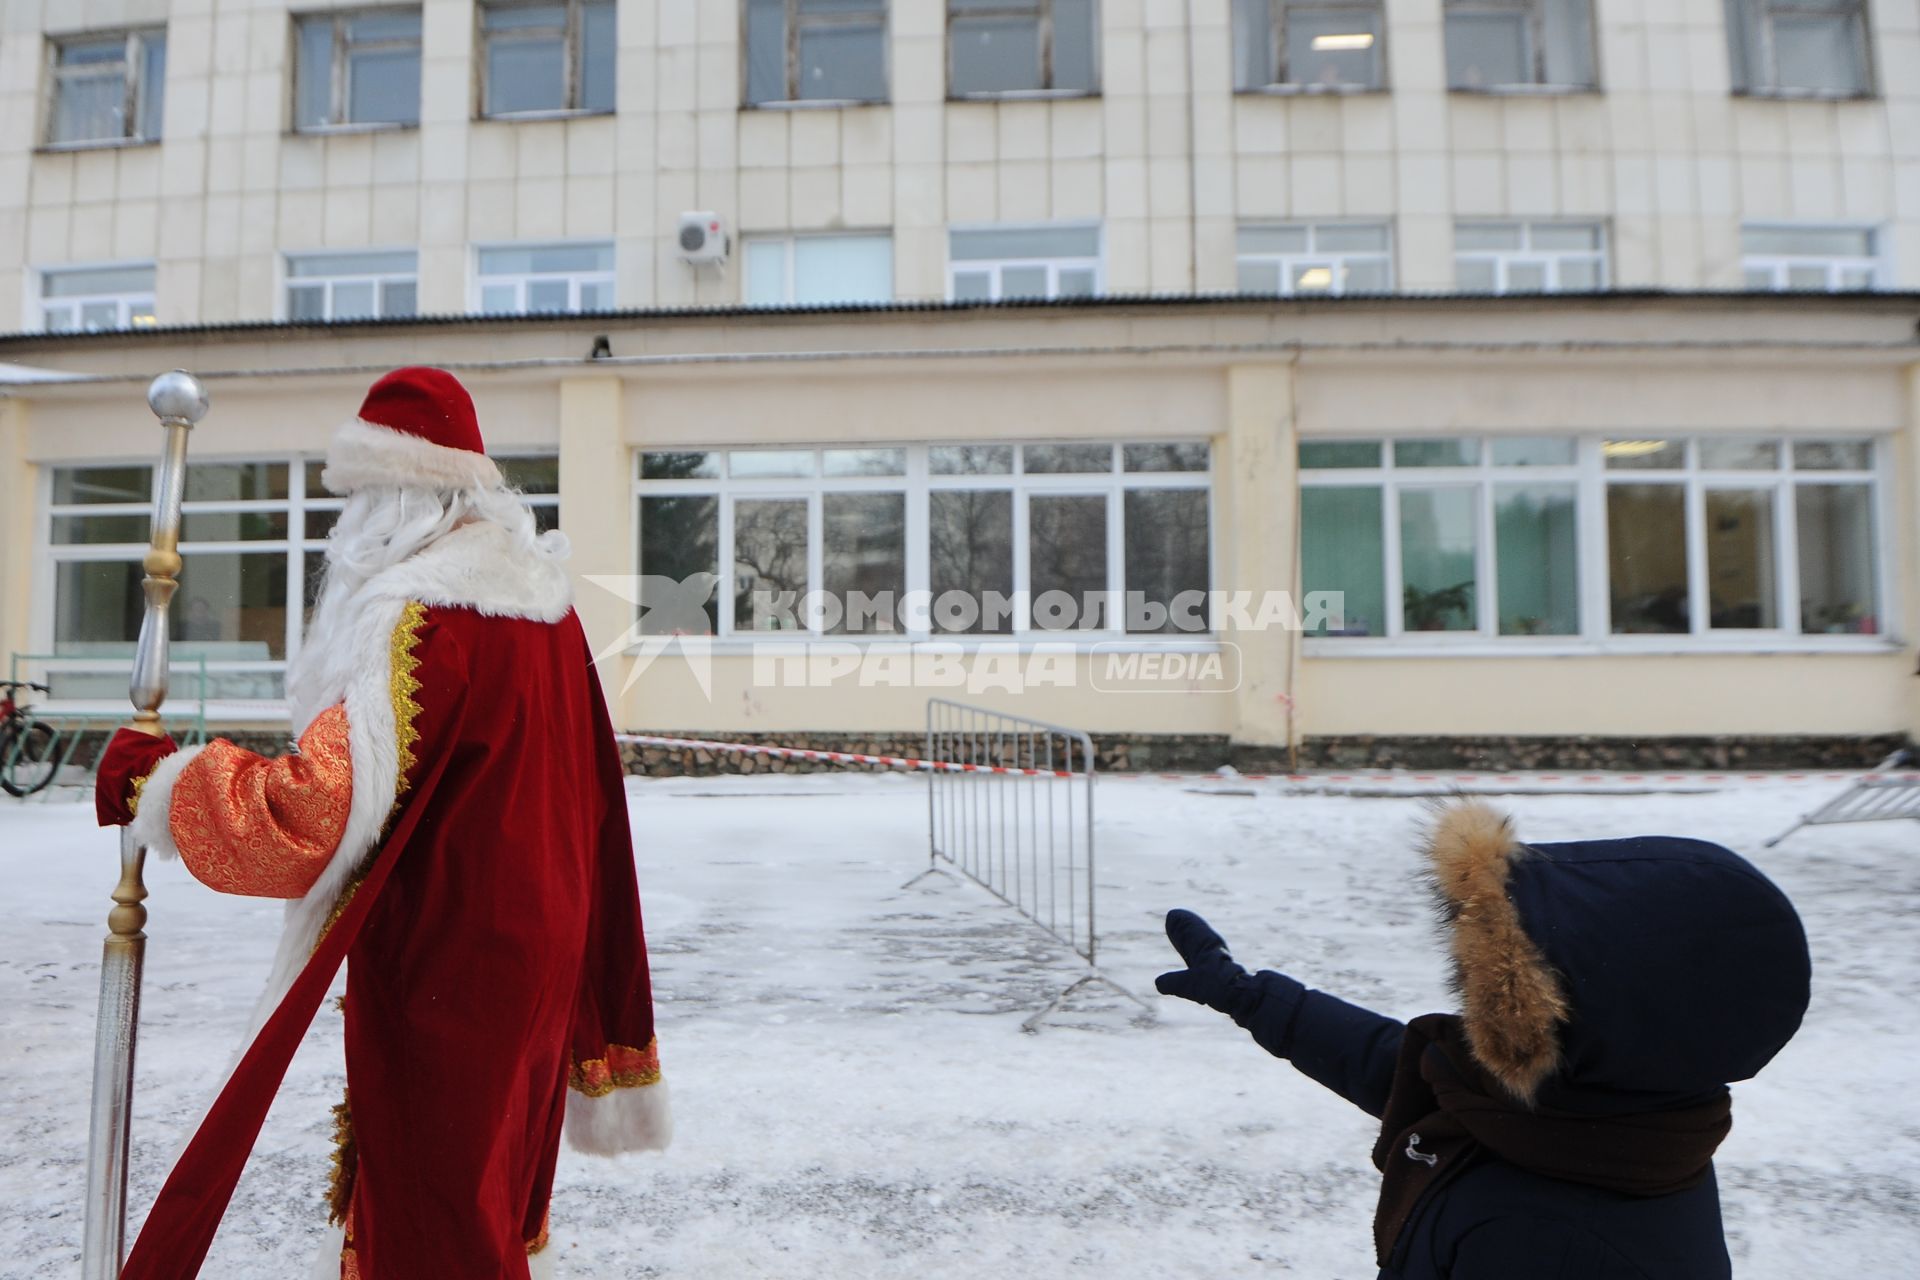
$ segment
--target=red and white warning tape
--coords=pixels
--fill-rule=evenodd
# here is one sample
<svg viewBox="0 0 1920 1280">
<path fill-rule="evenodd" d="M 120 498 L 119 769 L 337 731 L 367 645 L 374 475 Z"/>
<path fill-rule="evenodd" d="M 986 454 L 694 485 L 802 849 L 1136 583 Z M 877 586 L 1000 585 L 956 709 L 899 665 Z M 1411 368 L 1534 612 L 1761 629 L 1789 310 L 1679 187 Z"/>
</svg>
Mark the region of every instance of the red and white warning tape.
<svg viewBox="0 0 1920 1280">
<path fill-rule="evenodd" d="M 1278 774 L 1158 773 L 1158 778 L 1182 781 L 1204 778 L 1327 784 L 1552 784 L 1557 786 L 1750 782 L 1871 781 L 1883 776 L 1876 773 L 1823 772 L 1819 773 L 1558 773 L 1494 774 L 1438 773 L 1298 773 Z M 760 744 L 638 734 L 615 734 L 617 741 L 642 745 L 754 755 L 819 762 L 879 766 L 915 771 L 1068 778 L 1082 776 L 1076 772 L 808 749 Z"/>
<path fill-rule="evenodd" d="M 1051 770 L 957 762 L 932 761 L 916 758 L 816 750 L 755 744 L 648 735 L 616 734 L 616 741 L 636 744 L 767 756 L 833 763 L 875 765 L 918 771 L 961 773 L 981 773 L 1016 776 L 1072 778 L 1080 775 L 1072 771 Z"/>
</svg>

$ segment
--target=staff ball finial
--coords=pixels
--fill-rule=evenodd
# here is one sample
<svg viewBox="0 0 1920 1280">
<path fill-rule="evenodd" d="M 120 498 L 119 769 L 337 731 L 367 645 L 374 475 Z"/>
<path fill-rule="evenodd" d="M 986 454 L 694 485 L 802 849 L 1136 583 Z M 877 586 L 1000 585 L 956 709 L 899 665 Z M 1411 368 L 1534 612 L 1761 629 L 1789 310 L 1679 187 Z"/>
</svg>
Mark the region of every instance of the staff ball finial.
<svg viewBox="0 0 1920 1280">
<path fill-rule="evenodd" d="M 209 403 L 206 391 L 199 379 L 186 371 L 177 369 L 157 376 L 150 384 L 147 395 L 148 402 L 153 412 L 163 419 L 179 419 L 196 424 L 207 412 Z"/>
</svg>

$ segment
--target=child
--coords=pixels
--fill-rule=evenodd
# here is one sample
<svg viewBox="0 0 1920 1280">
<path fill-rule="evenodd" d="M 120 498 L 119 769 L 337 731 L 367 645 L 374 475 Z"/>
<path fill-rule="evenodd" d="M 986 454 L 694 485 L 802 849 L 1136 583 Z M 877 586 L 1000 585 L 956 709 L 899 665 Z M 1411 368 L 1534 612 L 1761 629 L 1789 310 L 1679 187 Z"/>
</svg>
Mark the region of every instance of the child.
<svg viewBox="0 0 1920 1280">
<path fill-rule="evenodd" d="M 1712 1280 L 1730 1275 L 1711 1156 L 1731 1127 L 1728 1083 L 1753 1077 L 1797 1031 L 1809 999 L 1810 959 L 1802 925 L 1784 894 L 1740 856 L 1710 843 L 1668 836 L 1523 846 L 1502 814 L 1474 800 L 1441 812 L 1426 848 L 1462 1011 L 1399 1022 L 1342 1002 L 1274 971 L 1250 974 L 1233 961 L 1219 935 L 1191 911 L 1170 912 L 1166 932 L 1188 967 L 1159 977 L 1158 990 L 1229 1013 L 1263 1047 L 1383 1121 L 1372 1159 L 1384 1175 L 1374 1233 L 1382 1280 Z"/>
</svg>

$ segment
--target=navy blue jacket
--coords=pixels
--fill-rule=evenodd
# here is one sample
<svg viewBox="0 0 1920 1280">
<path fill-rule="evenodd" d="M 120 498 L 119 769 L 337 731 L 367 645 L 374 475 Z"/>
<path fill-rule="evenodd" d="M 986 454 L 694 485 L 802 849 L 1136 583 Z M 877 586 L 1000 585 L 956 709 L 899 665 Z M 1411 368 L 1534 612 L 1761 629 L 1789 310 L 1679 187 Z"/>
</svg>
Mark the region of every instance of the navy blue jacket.
<svg viewBox="0 0 1920 1280">
<path fill-rule="evenodd" d="M 1564 1067 L 1540 1092 L 1539 1101 L 1559 1109 L 1603 1116 L 1694 1104 L 1755 1073 L 1790 1037 L 1806 1007 L 1810 970 L 1805 934 L 1784 895 L 1745 860 L 1718 846 L 1692 840 L 1645 838 L 1528 846 L 1537 855 L 1515 865 L 1508 891 L 1528 935 L 1563 977 L 1573 1013 L 1559 1031 Z M 1536 1175 L 1484 1153 L 1477 1164 L 1427 1196 L 1401 1233 L 1381 1280 L 1720 1280 L 1731 1275 L 1715 1179 L 1666 1197 L 1635 1197 Z M 1377 1118 L 1386 1107 L 1404 1026 L 1270 971 L 1255 975 L 1259 999 L 1237 1019 L 1263 1047 Z"/>
</svg>

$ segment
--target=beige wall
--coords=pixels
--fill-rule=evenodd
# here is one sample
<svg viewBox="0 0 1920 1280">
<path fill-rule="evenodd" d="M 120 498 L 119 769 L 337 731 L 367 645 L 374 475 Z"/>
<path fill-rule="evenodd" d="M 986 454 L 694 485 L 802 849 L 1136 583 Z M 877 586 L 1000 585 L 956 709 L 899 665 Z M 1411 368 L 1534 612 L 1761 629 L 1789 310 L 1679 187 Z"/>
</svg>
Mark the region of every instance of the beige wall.
<svg viewBox="0 0 1920 1280">
<path fill-rule="evenodd" d="M 1234 281 L 1234 227 L 1244 220 L 1339 218 L 1393 219 L 1400 285 L 1415 292 L 1451 288 L 1454 219 L 1485 216 L 1592 217 L 1608 222 L 1615 283 L 1676 288 L 1738 287 L 1741 220 L 1848 222 L 1885 228 L 1894 283 L 1920 287 L 1920 0 L 1874 0 L 1874 35 L 1882 97 L 1856 102 L 1750 100 L 1730 96 L 1721 0 L 1597 4 L 1601 94 L 1497 96 L 1445 93 L 1440 0 L 1387 0 L 1390 93 L 1294 97 L 1232 94 L 1227 0 L 1108 0 L 1102 5 L 1100 97 L 1048 102 L 945 102 L 943 0 L 892 0 L 889 105 L 837 109 L 740 110 L 739 0 L 622 0 L 617 115 L 541 122 L 475 121 L 471 0 L 424 0 L 423 120 L 417 129 L 317 136 L 289 134 L 289 13 L 348 6 L 336 0 L 217 5 L 207 0 L 5 0 L 0 38 L 0 332 L 24 318 L 38 267 L 123 259 L 157 260 L 163 323 L 272 318 L 279 307 L 280 254 L 321 249 L 420 247 L 422 311 L 466 310 L 472 245 L 496 241 L 589 237 L 617 242 L 619 304 L 634 307 L 734 302 L 741 271 L 696 271 L 679 261 L 672 241 L 681 211 L 716 210 L 740 233 L 892 229 L 897 297 L 944 297 L 946 228 L 961 223 L 1099 220 L 1105 229 L 1107 288 L 1124 293 L 1230 289 Z M 39 154 L 44 36 L 163 22 L 170 28 L 165 140 L 160 145 Z"/>
<path fill-rule="evenodd" d="M 981 702 L 1099 731 L 1214 733 L 1256 744 L 1347 734 L 1862 734 L 1920 730 L 1913 643 L 1920 627 L 1920 365 L 1911 356 L 1911 309 L 1893 300 L 1662 302 L 1140 307 L 768 320 L 421 326 L 394 334 L 389 355 L 454 367 L 473 389 L 490 445 L 558 448 L 564 529 L 574 543 L 581 613 L 594 645 L 618 650 L 602 669 L 621 725 L 702 730 L 915 729 L 930 694 Z M 631 491 L 635 447 L 1043 437 L 1211 438 L 1215 448 L 1213 535 L 1219 589 L 1297 589 L 1296 445 L 1300 435 L 1638 429 L 1873 434 L 1886 439 L 1892 636 L 1839 653 L 1610 653 L 1605 643 L 1568 656 L 1334 656 L 1277 629 L 1222 635 L 1236 649 L 1225 686 L 1204 680 L 1172 695 L 1144 680 L 1114 682 L 1096 654 L 1043 668 L 1044 682 L 1015 696 L 1004 687 L 1031 659 L 996 649 L 956 659 L 962 683 L 900 687 L 840 669 L 830 687 L 769 687 L 740 649 L 719 646 L 709 699 L 682 658 L 663 655 L 641 669 L 617 643 L 633 618 L 628 603 L 585 576 L 637 574 Z M 0 458 L 36 464 L 149 456 L 158 438 L 140 397 L 151 371 L 179 365 L 207 371 L 214 409 L 194 435 L 194 457 L 323 451 L 329 428 L 349 414 L 381 365 L 375 337 L 346 333 L 13 340 L 0 356 L 101 380 L 12 387 L 0 402 Z M 0 630 L 23 648 L 34 532 L 32 467 L 13 465 L 0 550 Z M 615 360 L 583 360 L 594 333 L 610 330 Z"/>
</svg>

